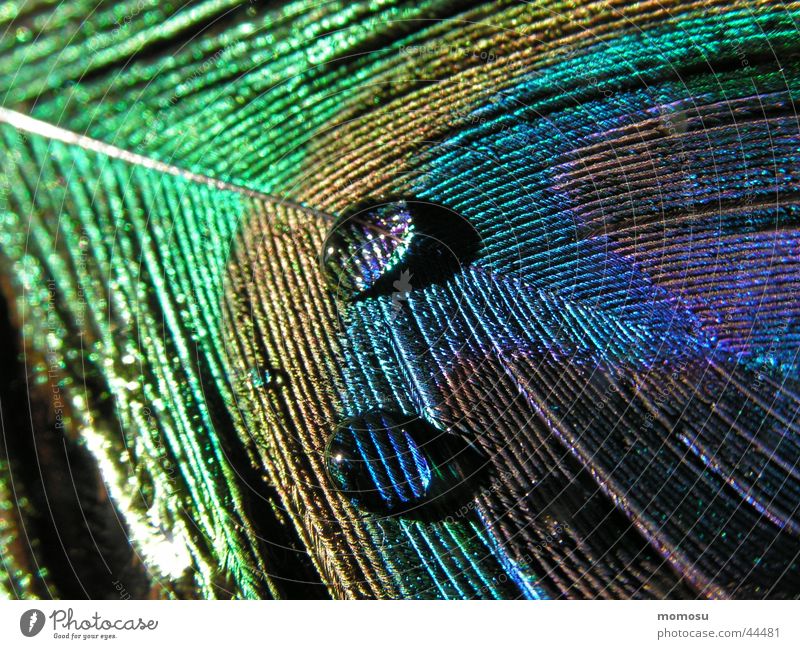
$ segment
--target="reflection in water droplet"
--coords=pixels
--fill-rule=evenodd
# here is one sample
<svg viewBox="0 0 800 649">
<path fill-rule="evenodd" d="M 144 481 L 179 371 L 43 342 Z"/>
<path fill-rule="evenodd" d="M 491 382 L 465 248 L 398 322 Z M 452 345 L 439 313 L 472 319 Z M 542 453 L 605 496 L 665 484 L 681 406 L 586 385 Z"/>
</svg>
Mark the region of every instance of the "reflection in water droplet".
<svg viewBox="0 0 800 649">
<path fill-rule="evenodd" d="M 272 379 L 272 375 L 268 368 L 251 368 L 249 375 L 250 382 L 255 387 L 262 387 L 268 384 Z"/>
<path fill-rule="evenodd" d="M 345 422 L 334 434 L 329 443 L 327 451 L 327 463 L 329 474 L 337 487 L 368 508 L 390 510 L 407 505 L 421 502 L 427 496 L 432 477 L 432 467 L 423 451 L 416 443 L 407 426 L 400 425 L 383 413 L 371 413 L 364 417 Z"/>
<path fill-rule="evenodd" d="M 452 434 L 438 430 L 420 418 L 382 411 L 373 411 L 359 417 L 347 420 L 340 425 L 330 439 L 326 451 L 327 470 L 334 485 L 356 504 L 371 511 L 395 514 L 401 513 L 423 515 L 422 506 L 437 500 L 437 505 L 452 506 L 455 496 L 463 495 L 465 484 L 470 484 L 479 471 L 474 450 Z"/>
<path fill-rule="evenodd" d="M 372 292 L 391 292 L 393 282 L 399 278 L 402 271 L 415 275 L 415 289 L 450 275 L 457 267 L 471 259 L 478 247 L 479 239 L 477 233 L 463 217 L 444 207 L 427 202 L 412 200 L 395 200 L 386 202 L 368 204 L 348 211 L 337 220 L 325 240 L 321 258 L 323 272 L 331 288 L 343 297 L 353 298 Z"/>
<path fill-rule="evenodd" d="M 241 381 L 245 381 L 255 388 L 261 388 L 268 389 L 281 387 L 287 383 L 287 378 L 284 371 L 274 367 L 264 365 L 252 367 L 241 373 L 236 373 L 235 376 Z"/>
<path fill-rule="evenodd" d="M 369 289 L 389 270 L 395 267 L 403 258 L 411 244 L 415 231 L 410 210 L 405 201 L 393 203 L 386 203 L 355 211 L 344 215 L 334 225 L 323 246 L 322 265 L 331 287 L 344 296 L 354 296 Z"/>
</svg>

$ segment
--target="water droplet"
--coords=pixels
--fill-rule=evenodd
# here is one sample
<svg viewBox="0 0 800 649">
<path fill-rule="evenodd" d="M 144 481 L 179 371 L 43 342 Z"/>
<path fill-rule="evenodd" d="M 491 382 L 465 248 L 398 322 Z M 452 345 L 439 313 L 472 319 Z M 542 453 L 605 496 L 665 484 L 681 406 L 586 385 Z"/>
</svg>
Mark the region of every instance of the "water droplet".
<svg viewBox="0 0 800 649">
<path fill-rule="evenodd" d="M 335 223 L 324 242 L 321 258 L 323 272 L 331 288 L 341 296 L 350 299 L 371 294 L 392 293 L 392 284 L 404 274 L 415 278 L 414 288 L 420 288 L 452 274 L 458 267 L 471 259 L 478 248 L 479 238 L 473 227 L 460 215 L 445 207 L 424 201 L 401 199 L 361 205 L 345 212 Z"/>
<path fill-rule="evenodd" d="M 392 510 L 402 506 L 418 504 L 427 497 L 432 478 L 433 468 L 426 455 L 414 439 L 408 427 L 381 413 L 370 413 L 362 418 L 350 420 L 341 425 L 330 440 L 327 451 L 327 464 L 330 477 L 339 489 L 369 509 Z"/>
<path fill-rule="evenodd" d="M 282 370 L 272 366 L 264 365 L 252 367 L 244 371 L 234 371 L 234 377 L 243 383 L 248 383 L 255 388 L 264 389 L 280 388 L 288 382 L 286 373 Z"/>
<path fill-rule="evenodd" d="M 269 384 L 273 378 L 269 368 L 263 367 L 255 367 L 249 369 L 248 376 L 250 382 L 254 387 L 259 388 Z"/>
<path fill-rule="evenodd" d="M 423 517 L 429 505 L 452 507 L 455 498 L 462 497 L 465 484 L 470 484 L 480 470 L 475 451 L 453 434 L 439 430 L 417 417 L 384 411 L 371 411 L 361 416 L 344 421 L 333 434 L 326 450 L 326 461 L 328 473 L 333 484 L 357 505 L 371 511 L 392 514 L 403 514 Z"/>
</svg>

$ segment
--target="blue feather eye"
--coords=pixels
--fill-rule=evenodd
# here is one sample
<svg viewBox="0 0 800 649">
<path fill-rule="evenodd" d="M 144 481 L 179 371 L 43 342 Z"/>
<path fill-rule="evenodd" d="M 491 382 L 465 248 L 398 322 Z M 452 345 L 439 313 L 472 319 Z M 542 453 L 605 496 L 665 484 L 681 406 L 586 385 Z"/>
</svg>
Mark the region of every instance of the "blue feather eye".
<svg viewBox="0 0 800 649">
<path fill-rule="evenodd" d="M 475 510 L 501 561 L 517 566 L 522 580 L 541 585 L 560 577 L 558 567 L 543 580 L 525 554 L 554 519 L 568 524 L 568 531 L 550 554 L 572 565 L 585 565 L 585 573 L 626 571 L 616 554 L 638 557 L 651 573 L 614 586 L 627 595 L 649 587 L 677 593 L 676 573 L 694 590 L 712 597 L 796 587 L 797 427 L 789 413 L 795 405 L 797 323 L 796 212 L 793 202 L 773 211 L 765 204 L 771 191 L 788 198 L 795 190 L 792 184 L 770 182 L 765 171 L 773 154 L 788 159 L 798 139 L 779 124 L 741 124 L 720 114 L 723 98 L 681 99 L 686 90 L 669 83 L 646 91 L 632 89 L 574 107 L 559 107 L 540 120 L 533 110 L 540 88 L 532 81 L 505 92 L 512 100 L 476 111 L 483 117 L 420 155 L 414 193 L 458 211 L 480 235 L 480 251 L 469 263 L 409 294 L 399 319 L 385 297 L 377 292 L 349 309 L 343 332 L 346 398 L 369 408 L 369 397 L 425 415 L 437 423 L 465 422 L 502 486 L 476 501 Z M 767 556 L 757 555 L 759 572 L 742 585 L 736 579 L 751 572 L 754 551 L 763 547 Z M 764 97 L 746 96 L 736 102 L 749 115 Z M 577 592 L 593 593 L 589 578 L 573 582 Z M 556 593 L 564 588 L 556 584 L 543 587 Z M 772 136 L 775 147 L 758 147 Z M 604 524 L 608 537 L 593 531 Z"/>
</svg>

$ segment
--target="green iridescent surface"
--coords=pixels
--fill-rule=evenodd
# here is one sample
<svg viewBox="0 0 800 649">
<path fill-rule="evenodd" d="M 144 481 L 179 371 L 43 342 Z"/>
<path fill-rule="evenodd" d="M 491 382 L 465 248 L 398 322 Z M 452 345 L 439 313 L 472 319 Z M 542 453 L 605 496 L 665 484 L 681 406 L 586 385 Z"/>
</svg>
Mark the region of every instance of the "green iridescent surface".
<svg viewBox="0 0 800 649">
<path fill-rule="evenodd" d="M 271 582 L 261 571 L 252 536 L 240 520 L 237 489 L 202 391 L 201 373 L 219 386 L 222 398 L 230 400 L 230 388 L 218 345 L 223 307 L 221 296 L 224 255 L 236 225 L 248 207 L 248 199 L 119 162 L 36 136 L 24 138 L 12 128 L 2 127 L 7 154 L 4 179 L 9 189 L 0 238 L 4 251 L 26 251 L 14 259 L 13 272 L 24 298 L 20 313 L 23 337 L 31 348 L 44 353 L 32 367 L 34 380 L 58 385 L 64 400 L 64 425 L 96 454 L 120 506 L 127 513 L 134 542 L 140 542 L 144 558 L 162 579 L 177 578 L 196 560 L 198 586 L 209 594 L 215 570 L 231 571 L 243 596 L 268 594 Z M 88 404 L 113 404 L 115 418 L 99 419 Z M 61 218 L 51 218 L 56 208 Z"/>
</svg>

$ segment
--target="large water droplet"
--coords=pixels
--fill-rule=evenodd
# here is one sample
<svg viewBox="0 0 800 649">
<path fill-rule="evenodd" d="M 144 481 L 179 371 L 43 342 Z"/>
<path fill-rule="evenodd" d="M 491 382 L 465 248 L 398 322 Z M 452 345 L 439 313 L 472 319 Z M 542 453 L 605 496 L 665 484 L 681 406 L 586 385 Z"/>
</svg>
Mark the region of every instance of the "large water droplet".
<svg viewBox="0 0 800 649">
<path fill-rule="evenodd" d="M 331 288 L 343 297 L 350 298 L 393 291 L 392 285 L 402 274 L 415 276 L 414 288 L 420 288 L 448 276 L 474 256 L 479 244 L 477 232 L 462 216 L 443 206 L 417 200 L 402 199 L 363 204 L 345 212 L 334 224 L 323 245 L 321 260 L 323 272 Z"/>
<path fill-rule="evenodd" d="M 463 495 L 465 485 L 471 485 L 480 471 L 475 451 L 454 435 L 437 429 L 417 417 L 382 411 L 371 411 L 359 417 L 346 420 L 336 430 L 329 441 L 326 453 L 327 470 L 334 485 L 360 507 L 380 513 L 423 515 L 424 508 L 432 503 L 449 507 Z"/>
</svg>

